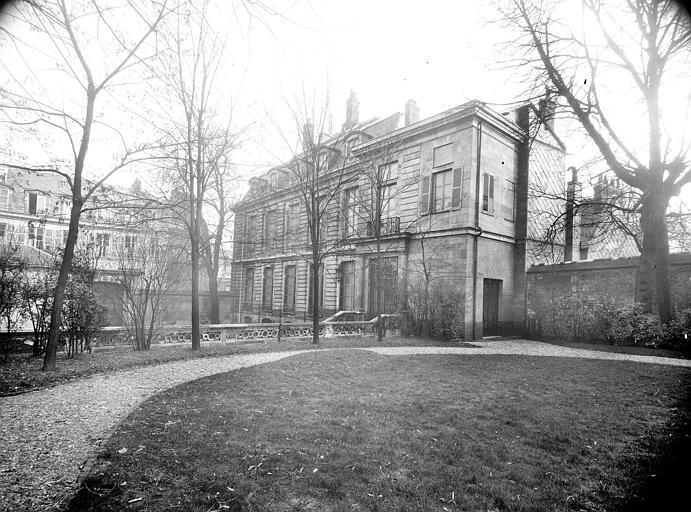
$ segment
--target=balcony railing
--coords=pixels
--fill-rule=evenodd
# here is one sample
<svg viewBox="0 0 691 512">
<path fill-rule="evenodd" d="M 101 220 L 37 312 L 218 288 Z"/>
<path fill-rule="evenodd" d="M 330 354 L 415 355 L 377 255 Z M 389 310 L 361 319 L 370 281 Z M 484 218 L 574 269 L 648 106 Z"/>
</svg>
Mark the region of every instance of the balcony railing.
<svg viewBox="0 0 691 512">
<path fill-rule="evenodd" d="M 383 236 L 390 235 L 399 234 L 400 230 L 400 217 L 389 217 L 381 220 L 380 224 L 379 235 Z M 375 223 L 374 221 L 367 221 L 367 236 L 372 237 L 376 236 Z"/>
</svg>

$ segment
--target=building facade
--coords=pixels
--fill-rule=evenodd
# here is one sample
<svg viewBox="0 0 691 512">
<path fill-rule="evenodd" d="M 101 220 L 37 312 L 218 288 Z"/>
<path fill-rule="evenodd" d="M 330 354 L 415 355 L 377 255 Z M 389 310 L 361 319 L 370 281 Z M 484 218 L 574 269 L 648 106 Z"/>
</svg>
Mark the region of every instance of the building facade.
<svg viewBox="0 0 691 512">
<path fill-rule="evenodd" d="M 239 297 L 235 319 L 240 322 L 277 321 L 301 321 L 310 318 L 312 300 L 320 301 L 324 317 L 338 311 L 359 311 L 371 319 L 377 311 L 394 313 L 400 309 L 400 295 L 414 280 L 443 281 L 462 291 L 462 333 L 455 334 L 469 339 L 523 329 L 526 303 L 526 270 L 531 263 L 559 261 L 564 251 L 541 243 L 542 225 L 555 210 L 563 210 L 564 176 L 564 149 L 544 108 L 527 104 L 503 115 L 475 100 L 420 121 L 416 103 L 408 101 L 404 113 L 360 123 L 355 98 L 351 95 L 347 109 L 345 130 L 325 143 L 333 154 L 329 172 L 324 174 L 324 192 L 337 195 L 323 221 L 323 240 L 332 243 L 317 276 L 310 269 L 310 246 L 303 203 L 298 200 L 300 184 L 291 179 L 290 165 L 285 163 L 252 180 L 249 192 L 235 208 L 236 217 L 231 290 Z M 311 297 L 311 282 L 316 278 L 321 283 L 319 297 Z"/>
</svg>

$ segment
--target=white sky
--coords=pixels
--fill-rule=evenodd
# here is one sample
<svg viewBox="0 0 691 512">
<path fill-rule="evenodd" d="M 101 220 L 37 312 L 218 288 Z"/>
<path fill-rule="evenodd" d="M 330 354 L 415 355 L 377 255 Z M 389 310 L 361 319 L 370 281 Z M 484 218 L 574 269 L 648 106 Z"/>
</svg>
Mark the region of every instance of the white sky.
<svg viewBox="0 0 691 512">
<path fill-rule="evenodd" d="M 500 46 L 507 38 L 498 25 L 489 22 L 498 15 L 491 2 L 476 0 L 417 0 L 332 0 L 288 1 L 276 0 L 276 6 L 285 6 L 285 19 L 267 15 L 265 23 L 226 22 L 219 15 L 219 27 L 226 27 L 230 34 L 224 79 L 219 81 L 218 102 L 234 102 L 238 126 L 248 126 L 246 147 L 237 155 L 238 170 L 243 173 L 256 173 L 278 163 L 291 153 L 277 135 L 275 124 L 290 132 L 294 121 L 286 114 L 285 101 L 295 97 L 303 89 L 324 89 L 329 82 L 334 127 L 338 128 L 344 119 L 346 98 L 352 88 L 360 100 L 360 119 L 385 116 L 403 109 L 407 99 L 417 100 L 423 118 L 473 99 L 478 99 L 501 111 L 510 103 L 521 99 L 520 71 L 505 68 L 500 62 L 507 57 Z M 578 139 L 565 136 L 570 153 L 566 164 L 579 165 L 591 156 L 582 153 Z M 94 142 L 90 159 L 106 158 L 113 145 Z M 117 182 L 131 183 L 133 173 L 120 173 Z M 219 10 L 226 10 L 226 0 L 218 1 Z M 681 122 L 686 126 L 690 125 L 687 112 Z M 687 189 L 684 195 L 691 200 L 691 191 Z M 14 56 L 2 54 L 3 60 Z"/>
</svg>

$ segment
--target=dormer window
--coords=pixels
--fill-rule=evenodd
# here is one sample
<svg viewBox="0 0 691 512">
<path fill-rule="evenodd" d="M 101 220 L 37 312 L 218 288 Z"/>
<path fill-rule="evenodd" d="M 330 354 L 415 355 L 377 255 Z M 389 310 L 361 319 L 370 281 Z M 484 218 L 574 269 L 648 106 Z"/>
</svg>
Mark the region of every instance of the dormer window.
<svg viewBox="0 0 691 512">
<path fill-rule="evenodd" d="M 269 177 L 269 184 L 270 188 L 274 189 L 278 187 L 278 174 L 276 173 L 272 173 Z"/>
<path fill-rule="evenodd" d="M 7 181 L 8 169 L 5 167 L 0 167 L 0 183 L 6 183 Z"/>
<path fill-rule="evenodd" d="M 43 194 L 35 192 L 28 192 L 28 210 L 29 214 L 34 215 L 39 215 L 45 213 L 47 205 L 47 196 Z"/>
</svg>

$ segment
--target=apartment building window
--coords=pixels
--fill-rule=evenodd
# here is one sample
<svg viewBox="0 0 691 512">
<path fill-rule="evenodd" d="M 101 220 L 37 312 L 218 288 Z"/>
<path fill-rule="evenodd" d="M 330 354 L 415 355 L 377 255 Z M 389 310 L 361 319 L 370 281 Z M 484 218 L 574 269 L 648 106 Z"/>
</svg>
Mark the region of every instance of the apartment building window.
<svg viewBox="0 0 691 512">
<path fill-rule="evenodd" d="M 484 172 L 483 175 L 482 212 L 490 213 L 494 213 L 494 188 L 495 178 L 493 174 L 488 173 Z"/>
<path fill-rule="evenodd" d="M 340 274 L 341 272 L 340 285 L 340 310 L 354 310 L 355 288 L 355 266 L 353 261 L 349 261 L 341 263 Z"/>
<path fill-rule="evenodd" d="M 26 230 L 26 225 L 16 225 L 10 227 L 10 236 L 12 241 L 17 244 L 21 245 L 25 244 Z"/>
<path fill-rule="evenodd" d="M 264 245 L 270 247 L 274 247 L 278 240 L 278 229 L 277 214 L 276 210 L 270 210 L 265 213 L 264 228 Z"/>
<path fill-rule="evenodd" d="M 461 204 L 462 168 L 448 169 L 435 172 L 430 176 L 424 176 L 420 183 L 421 192 L 420 199 L 420 211 L 422 214 L 440 212 L 460 208 Z"/>
<path fill-rule="evenodd" d="M 100 233 L 102 234 L 97 234 L 96 239 L 96 252 L 98 257 L 107 257 L 109 249 L 110 241 L 110 234 L 106 234 Z"/>
<path fill-rule="evenodd" d="M 254 301 L 254 268 L 246 268 L 245 271 L 243 293 L 243 301 L 246 307 L 250 309 Z"/>
<path fill-rule="evenodd" d="M 28 226 L 28 237 L 29 245 L 38 249 L 44 249 L 44 236 L 45 232 L 43 227 L 36 227 L 31 221 Z"/>
<path fill-rule="evenodd" d="M 387 184 L 382 187 L 382 194 L 381 217 L 383 221 L 391 217 L 395 214 L 395 203 L 394 205 L 395 196 L 396 182 Z"/>
<path fill-rule="evenodd" d="M 134 250 L 136 241 L 136 237 L 133 235 L 125 235 L 124 242 L 124 247 L 125 253 L 127 257 L 132 258 L 134 254 Z"/>
<path fill-rule="evenodd" d="M 39 215 L 45 212 L 46 210 L 47 197 L 41 193 L 30 192 L 28 195 L 28 202 L 29 214 L 35 215 Z"/>
<path fill-rule="evenodd" d="M 510 180 L 505 180 L 506 188 L 506 197 L 507 203 L 504 207 L 504 219 L 511 222 L 515 222 L 515 203 L 516 199 L 515 188 L 515 183 Z"/>
<path fill-rule="evenodd" d="M 344 236 L 347 237 L 352 236 L 356 233 L 357 221 L 357 197 L 358 187 L 352 187 L 345 190 L 344 199 Z"/>
<path fill-rule="evenodd" d="M 45 232 L 44 242 L 45 250 L 49 252 L 54 252 L 63 247 L 62 243 L 63 235 L 61 230 L 47 228 Z"/>
<path fill-rule="evenodd" d="M 257 235 L 257 215 L 250 215 L 247 219 L 246 226 L 246 230 L 245 234 L 244 241 L 243 253 L 245 257 L 252 257 L 255 253 L 256 243 L 259 237 Z"/>
<path fill-rule="evenodd" d="M 262 309 L 265 311 L 272 311 L 273 293 L 273 283 L 274 271 L 273 267 L 265 267 L 263 271 L 262 305 Z"/>
<path fill-rule="evenodd" d="M 451 204 L 451 191 L 452 185 L 451 181 L 452 175 L 451 169 L 443 171 L 437 172 L 432 175 L 432 211 L 437 212 L 449 209 Z"/>
<path fill-rule="evenodd" d="M 6 188 L 0 187 L 0 208 L 5 208 L 5 209 L 9 208 L 10 200 L 10 190 Z"/>
<path fill-rule="evenodd" d="M 8 170 L 6 167 L 0 167 L 0 183 L 5 183 L 7 182 L 7 178 Z"/>
<path fill-rule="evenodd" d="M 284 290 L 283 307 L 285 312 L 294 312 L 296 292 L 296 265 L 290 265 L 285 267 L 284 282 Z"/>
<path fill-rule="evenodd" d="M 386 258 L 374 259 L 369 260 L 369 312 L 371 316 L 378 312 L 385 313 L 394 313 L 397 306 L 396 292 L 397 280 L 397 272 L 398 262 L 397 257 L 384 257 Z"/>
</svg>

